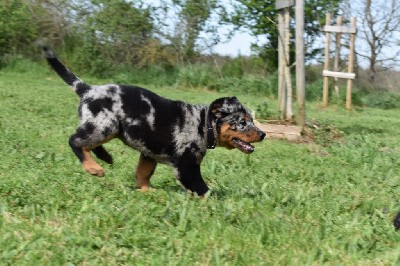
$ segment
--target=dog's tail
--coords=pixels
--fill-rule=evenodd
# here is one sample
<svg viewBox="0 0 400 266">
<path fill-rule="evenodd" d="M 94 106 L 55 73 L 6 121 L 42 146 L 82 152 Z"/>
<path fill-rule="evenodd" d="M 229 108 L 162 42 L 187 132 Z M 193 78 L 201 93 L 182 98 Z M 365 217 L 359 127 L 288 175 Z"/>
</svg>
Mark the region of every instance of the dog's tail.
<svg viewBox="0 0 400 266">
<path fill-rule="evenodd" d="M 80 79 L 74 74 L 64 65 L 60 62 L 54 52 L 49 48 L 47 46 L 41 45 L 42 48 L 44 52 L 46 59 L 49 64 L 55 71 L 67 84 L 71 86 L 78 95 L 80 97 L 82 97 L 86 92 L 90 90 L 91 87 Z"/>
</svg>

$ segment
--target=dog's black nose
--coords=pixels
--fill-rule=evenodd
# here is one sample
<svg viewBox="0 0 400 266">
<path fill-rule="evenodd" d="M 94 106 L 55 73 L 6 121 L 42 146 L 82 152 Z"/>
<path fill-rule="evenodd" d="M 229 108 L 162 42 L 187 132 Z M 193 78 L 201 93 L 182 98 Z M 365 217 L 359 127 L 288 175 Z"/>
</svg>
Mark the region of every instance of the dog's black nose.
<svg viewBox="0 0 400 266">
<path fill-rule="evenodd" d="M 261 141 L 262 140 L 265 138 L 266 134 L 264 132 L 260 131 L 258 133 Z"/>
</svg>

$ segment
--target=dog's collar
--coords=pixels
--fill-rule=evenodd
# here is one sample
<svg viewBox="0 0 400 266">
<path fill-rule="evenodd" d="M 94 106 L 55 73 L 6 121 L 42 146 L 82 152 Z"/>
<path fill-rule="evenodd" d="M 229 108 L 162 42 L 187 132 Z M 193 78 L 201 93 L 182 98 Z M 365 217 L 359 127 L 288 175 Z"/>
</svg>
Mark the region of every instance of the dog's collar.
<svg viewBox="0 0 400 266">
<path fill-rule="evenodd" d="M 217 142 L 216 138 L 214 134 L 214 130 L 213 128 L 211 118 L 212 120 L 212 113 L 210 112 L 208 112 L 207 119 L 207 149 L 214 149 L 216 146 Z"/>
</svg>

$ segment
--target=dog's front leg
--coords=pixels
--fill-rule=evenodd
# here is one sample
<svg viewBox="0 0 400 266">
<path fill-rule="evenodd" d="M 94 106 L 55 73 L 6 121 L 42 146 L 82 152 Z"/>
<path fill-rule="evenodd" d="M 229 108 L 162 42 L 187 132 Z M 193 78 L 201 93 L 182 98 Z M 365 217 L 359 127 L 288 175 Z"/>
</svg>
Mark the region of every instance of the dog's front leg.
<svg viewBox="0 0 400 266">
<path fill-rule="evenodd" d="M 200 164 L 199 166 L 196 162 L 190 163 L 184 162 L 186 163 L 181 163 L 176 166 L 177 174 L 177 178 L 185 188 L 198 195 L 198 196 L 202 196 L 209 190 L 201 175 L 200 168 Z"/>
</svg>

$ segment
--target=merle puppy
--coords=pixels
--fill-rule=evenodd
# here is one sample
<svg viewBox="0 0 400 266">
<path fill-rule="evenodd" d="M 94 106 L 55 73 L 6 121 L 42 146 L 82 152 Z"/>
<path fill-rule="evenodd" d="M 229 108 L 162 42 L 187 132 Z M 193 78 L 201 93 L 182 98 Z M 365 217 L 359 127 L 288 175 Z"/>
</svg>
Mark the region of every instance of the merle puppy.
<svg viewBox="0 0 400 266">
<path fill-rule="evenodd" d="M 146 191 L 150 185 L 150 179 L 158 163 L 166 163 L 175 169 L 176 177 L 185 188 L 201 196 L 207 192 L 208 188 L 200 173 L 200 164 L 207 150 L 220 146 L 230 149 L 236 148 L 245 153 L 252 153 L 255 149 L 250 143 L 264 140 L 265 134 L 253 124 L 253 119 L 249 113 L 236 97 L 228 97 L 215 100 L 209 106 L 203 105 L 194 105 L 178 101 L 174 101 L 163 98 L 148 90 L 134 86 L 112 84 L 96 86 L 86 84 L 65 67 L 57 58 L 51 49 L 43 47 L 46 58 L 50 65 L 66 83 L 72 87 L 80 99 L 78 111 L 79 115 L 79 126 L 74 134 L 69 138 L 69 143 L 73 151 L 81 162 L 84 170 L 93 175 L 104 176 L 104 170 L 91 156 L 92 151 L 99 159 L 111 164 L 113 161 L 111 156 L 102 145 L 112 139 L 117 138 L 127 145 L 137 150 L 141 153 L 136 172 L 136 187 Z"/>
</svg>

